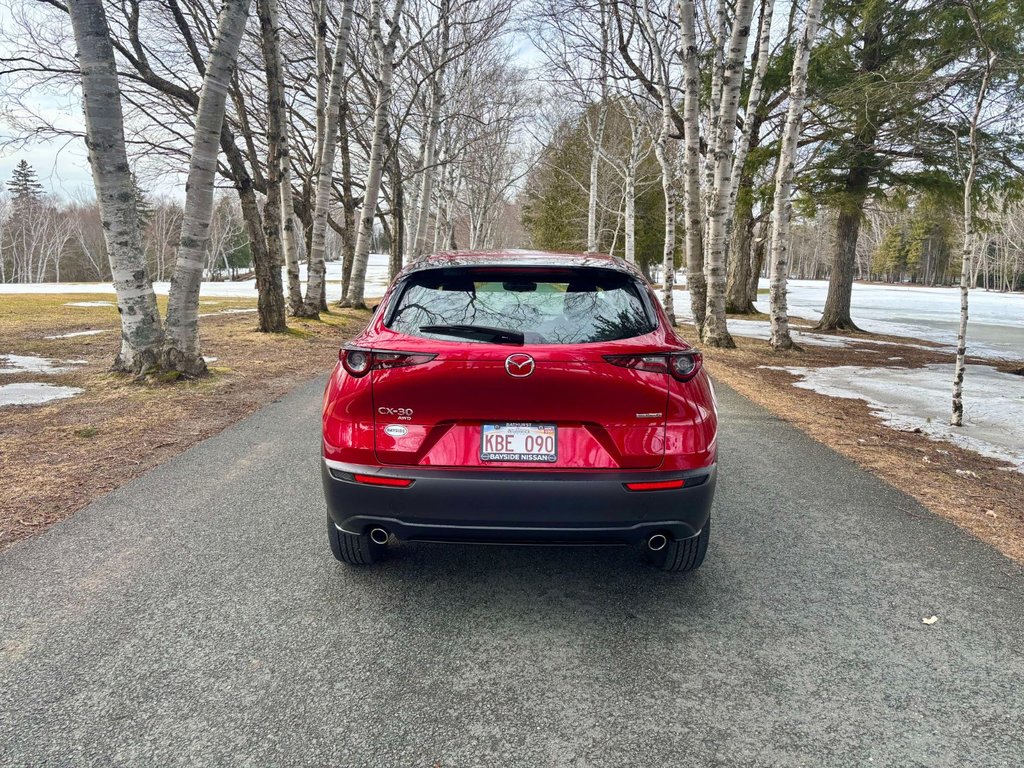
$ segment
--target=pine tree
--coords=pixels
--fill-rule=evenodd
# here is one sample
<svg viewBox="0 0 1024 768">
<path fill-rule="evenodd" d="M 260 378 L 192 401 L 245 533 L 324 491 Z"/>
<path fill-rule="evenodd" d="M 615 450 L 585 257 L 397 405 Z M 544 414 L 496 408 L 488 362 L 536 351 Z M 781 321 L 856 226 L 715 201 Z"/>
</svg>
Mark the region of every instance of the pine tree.
<svg viewBox="0 0 1024 768">
<path fill-rule="evenodd" d="M 43 195 L 43 186 L 38 180 L 37 172 L 26 160 L 22 159 L 15 168 L 8 186 L 14 205 L 20 208 L 40 202 Z"/>
<path fill-rule="evenodd" d="M 145 230 L 154 213 L 154 209 L 146 193 L 139 184 L 136 174 L 131 173 L 131 181 L 134 194 L 139 226 L 141 230 Z"/>
</svg>

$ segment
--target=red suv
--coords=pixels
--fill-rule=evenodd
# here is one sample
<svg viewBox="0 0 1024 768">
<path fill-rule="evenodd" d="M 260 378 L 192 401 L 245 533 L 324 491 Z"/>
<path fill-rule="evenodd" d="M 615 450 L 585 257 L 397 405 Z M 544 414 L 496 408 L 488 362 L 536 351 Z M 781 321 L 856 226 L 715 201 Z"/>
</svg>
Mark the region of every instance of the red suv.
<svg viewBox="0 0 1024 768">
<path fill-rule="evenodd" d="M 357 566 L 377 561 L 391 540 L 536 544 L 626 544 L 641 547 L 665 571 L 695 570 L 704 559 L 710 532 L 710 510 L 716 482 L 717 417 L 714 393 L 698 352 L 678 337 L 640 271 L 619 259 L 605 256 L 530 252 L 442 253 L 408 266 L 397 276 L 365 330 L 341 350 L 324 396 L 322 478 L 328 509 L 328 538 L 335 558 Z"/>
</svg>

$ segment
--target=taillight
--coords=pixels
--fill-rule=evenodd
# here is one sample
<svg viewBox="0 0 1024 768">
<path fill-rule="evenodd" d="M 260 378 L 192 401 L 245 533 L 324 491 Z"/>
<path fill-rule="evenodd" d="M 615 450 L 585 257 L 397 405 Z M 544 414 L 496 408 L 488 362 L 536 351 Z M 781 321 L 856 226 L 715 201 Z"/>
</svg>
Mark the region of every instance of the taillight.
<svg viewBox="0 0 1024 768">
<path fill-rule="evenodd" d="M 611 364 L 636 370 L 660 373 L 669 373 L 676 379 L 683 382 L 689 381 L 696 376 L 702 366 L 702 355 L 694 349 L 685 352 L 665 354 L 629 355 L 613 355 L 605 356 L 605 360 Z"/>
<path fill-rule="evenodd" d="M 356 482 L 364 484 L 391 487 L 403 488 L 411 486 L 415 482 L 411 479 L 371 475 L 356 474 L 352 476 Z"/>
<path fill-rule="evenodd" d="M 650 491 L 679 489 L 684 487 L 685 483 L 685 479 L 675 479 L 677 480 L 655 481 L 629 482 L 624 484 L 626 489 L 632 491 Z"/>
<path fill-rule="evenodd" d="M 339 359 L 347 373 L 354 377 L 360 377 L 372 370 L 377 370 L 411 366 L 426 363 L 435 358 L 437 354 L 395 352 L 389 351 L 372 351 L 355 347 L 342 347 L 339 353 Z"/>
</svg>

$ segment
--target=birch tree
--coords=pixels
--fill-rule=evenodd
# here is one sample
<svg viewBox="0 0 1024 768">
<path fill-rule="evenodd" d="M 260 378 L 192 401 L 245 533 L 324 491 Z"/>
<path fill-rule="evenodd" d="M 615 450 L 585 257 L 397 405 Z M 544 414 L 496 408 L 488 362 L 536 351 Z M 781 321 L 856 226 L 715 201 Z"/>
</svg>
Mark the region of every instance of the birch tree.
<svg viewBox="0 0 1024 768">
<path fill-rule="evenodd" d="M 248 13 L 250 0 L 225 0 L 218 22 L 216 40 L 207 63 L 195 121 L 194 137 L 187 184 L 184 216 L 168 302 L 164 345 L 161 357 L 162 367 L 191 376 L 206 374 L 206 364 L 200 352 L 198 330 L 198 299 L 213 208 L 214 183 L 227 95 Z"/>
<path fill-rule="evenodd" d="M 981 81 L 976 94 L 968 128 L 966 168 L 963 195 L 963 226 L 964 234 L 959 292 L 960 296 L 960 312 L 953 383 L 950 422 L 952 426 L 963 426 L 963 386 L 966 364 L 966 352 L 969 306 L 969 289 L 972 283 L 972 260 L 976 235 L 975 230 L 973 200 L 975 180 L 978 166 L 979 154 L 978 130 L 996 59 L 996 53 L 990 45 L 986 44 L 979 18 L 969 0 L 963 5 L 985 57 Z"/>
<path fill-rule="evenodd" d="M 729 250 L 726 268 L 726 312 L 747 313 L 754 309 L 747 296 L 747 284 L 750 278 L 751 267 L 750 250 L 750 229 L 752 225 L 749 211 L 745 208 L 742 217 L 739 210 L 739 196 L 745 180 L 749 188 L 753 181 L 745 176 L 747 159 L 750 151 L 758 142 L 764 93 L 764 83 L 771 57 L 772 22 L 774 17 L 775 0 L 762 0 L 759 24 L 758 45 L 756 49 L 742 126 L 733 163 L 726 227 L 726 237 Z"/>
<path fill-rule="evenodd" d="M 700 180 L 700 128 L 699 119 L 700 81 L 694 5 L 692 0 L 679 0 L 677 8 L 680 26 L 680 42 L 679 55 L 682 62 L 684 99 L 682 118 L 684 125 L 684 145 L 682 169 L 685 233 L 685 248 L 687 267 L 687 284 L 695 326 L 701 335 L 706 319 L 706 284 L 704 274 Z"/>
<path fill-rule="evenodd" d="M 155 297 L 146 268 L 133 183 L 126 153 L 121 97 L 114 53 L 102 0 L 71 0 L 68 6 L 78 52 L 89 158 L 102 218 L 103 228 L 121 322 L 121 347 L 113 366 L 117 370 L 140 374 L 158 365 L 162 339 L 162 329 Z"/>
<path fill-rule="evenodd" d="M 806 93 L 809 59 L 819 22 L 823 0 L 809 0 L 804 25 L 795 49 L 786 122 L 784 126 L 776 175 L 770 253 L 770 321 L 771 325 L 770 344 L 776 350 L 790 349 L 794 346 L 789 330 L 787 300 L 787 281 L 790 267 L 788 257 L 791 209 L 790 203 L 798 143 Z"/>
<path fill-rule="evenodd" d="M 726 223 L 729 213 L 735 128 L 754 2 L 750 0 L 736 0 L 728 51 L 723 68 L 721 104 L 716 120 L 717 128 L 717 140 L 714 146 L 714 171 L 709 213 L 708 236 L 705 258 L 705 271 L 707 279 L 707 305 L 702 337 L 704 343 L 718 347 L 735 347 L 734 343 L 727 329 L 725 309 L 725 293 Z"/>
<path fill-rule="evenodd" d="M 308 274 L 307 293 L 302 306 L 295 314 L 306 317 L 317 317 L 324 303 L 326 270 L 325 258 L 328 215 L 333 187 L 333 173 L 339 133 L 339 112 L 344 84 L 344 69 L 347 58 L 354 4 L 354 0 L 344 0 L 336 44 L 323 125 L 323 140 L 319 142 L 320 150 L 312 228 L 311 243 L 307 266 Z"/>
<path fill-rule="evenodd" d="M 391 105 L 395 50 L 401 34 L 400 20 L 405 0 L 396 0 L 390 18 L 386 18 L 381 7 L 381 0 L 371 0 L 369 16 L 371 43 L 377 65 L 376 99 L 373 112 L 374 118 L 364 197 L 359 222 L 351 283 L 343 305 L 356 308 L 365 308 L 364 294 L 365 278 L 382 178 L 389 112 Z M 388 28 L 386 35 L 381 29 L 381 21 L 386 21 Z"/>
<path fill-rule="evenodd" d="M 282 250 L 287 273 L 289 309 L 293 315 L 300 310 L 302 300 L 297 249 L 294 224 L 294 203 L 291 182 L 291 156 L 289 136 L 289 123 L 285 98 L 285 70 L 280 43 L 281 28 L 277 0 L 256 0 L 261 30 L 261 38 L 267 85 L 267 120 L 268 142 L 267 177 L 268 188 L 267 209 L 264 214 L 268 233 L 268 247 L 275 256 Z"/>
</svg>

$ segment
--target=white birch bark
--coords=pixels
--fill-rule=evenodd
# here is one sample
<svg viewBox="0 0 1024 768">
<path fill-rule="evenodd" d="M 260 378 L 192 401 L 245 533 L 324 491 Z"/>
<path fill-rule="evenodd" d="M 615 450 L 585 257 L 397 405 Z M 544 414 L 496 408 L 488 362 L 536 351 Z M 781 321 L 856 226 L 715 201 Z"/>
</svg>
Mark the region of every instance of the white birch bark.
<svg viewBox="0 0 1024 768">
<path fill-rule="evenodd" d="M 249 10 L 250 0 L 225 0 L 218 19 L 217 35 L 207 63 L 196 116 L 181 234 L 169 293 L 164 345 L 161 361 L 165 369 L 195 376 L 206 374 L 206 364 L 199 350 L 198 321 L 198 299 L 213 209 L 214 186 L 226 100 Z"/>
<path fill-rule="evenodd" d="M 987 57 L 983 78 L 976 96 L 968 134 L 968 163 L 963 195 L 963 217 L 964 239 L 960 280 L 960 311 L 951 405 L 951 426 L 963 426 L 963 386 L 966 364 L 966 344 L 969 308 L 969 292 L 971 281 L 975 234 L 973 200 L 973 189 L 977 170 L 979 150 L 978 143 L 978 127 L 990 83 L 991 75 L 996 57 L 994 50 L 986 45 Z M 968 5 L 966 10 L 979 42 L 985 46 L 980 22 L 973 9 Z"/>
<path fill-rule="evenodd" d="M 599 246 L 598 217 L 599 173 L 607 114 L 606 97 L 602 94 L 602 101 L 598 108 L 597 125 L 592 138 L 593 148 L 589 172 L 587 234 L 587 252 L 598 252 Z"/>
<path fill-rule="evenodd" d="M 651 42 L 651 52 L 655 71 L 658 75 L 657 89 L 661 104 L 661 125 L 654 144 L 655 154 L 661 168 L 665 210 L 663 249 L 663 276 L 662 303 L 670 322 L 673 326 L 677 323 L 674 308 L 675 256 L 675 228 L 676 222 L 675 199 L 675 172 L 668 145 L 673 127 L 672 114 L 672 94 L 669 82 L 670 72 L 660 48 L 657 43 L 658 37 L 648 3 L 644 2 L 640 19 L 647 31 L 648 38 Z"/>
<path fill-rule="evenodd" d="M 400 33 L 399 21 L 405 0 L 396 0 L 392 18 L 387 22 L 390 29 L 386 39 L 381 30 L 381 14 L 380 0 L 370 0 L 370 29 L 372 44 L 376 54 L 379 66 L 373 128 L 364 198 L 360 216 L 351 283 L 344 305 L 355 308 L 365 308 L 364 294 L 366 270 L 373 232 L 373 225 L 381 186 L 388 117 L 392 95 L 392 84 L 394 64 L 394 52 Z"/>
<path fill-rule="evenodd" d="M 737 146 L 731 174 L 729 202 L 727 212 L 727 236 L 731 229 L 735 213 L 740 181 L 749 151 L 750 140 L 755 115 L 759 107 L 763 91 L 763 81 L 769 65 L 771 36 L 771 29 L 775 0 L 764 0 L 760 23 L 760 32 L 757 53 L 757 63 L 752 75 L 744 116 L 743 128 Z"/>
<path fill-rule="evenodd" d="M 301 306 L 302 301 L 297 248 L 295 238 L 293 197 L 291 186 L 291 164 L 288 127 L 288 118 L 284 84 L 285 72 L 280 45 L 280 25 L 277 0 L 256 0 L 260 22 L 268 95 L 267 129 L 268 133 L 267 209 L 264 214 L 268 248 L 275 249 L 274 261 L 278 262 L 283 254 L 288 284 L 288 308 L 293 315 Z"/>
<path fill-rule="evenodd" d="M 114 362 L 113 369 L 140 374 L 158 364 L 162 341 L 162 329 L 155 297 L 146 268 L 141 239 L 135 193 L 125 147 L 121 98 L 114 52 L 102 0 L 71 0 L 68 4 L 81 70 L 87 145 L 121 323 L 121 349 Z"/>
<path fill-rule="evenodd" d="M 328 214 L 333 187 L 333 175 L 339 128 L 341 93 L 344 83 L 344 70 L 348 55 L 348 48 L 353 14 L 354 0 L 344 0 L 335 49 L 324 123 L 324 136 L 319 159 L 310 249 L 307 266 L 307 291 L 302 307 L 296 314 L 306 317 L 317 317 L 325 300 L 325 283 L 326 271 L 325 258 Z"/>
<path fill-rule="evenodd" d="M 694 5 L 692 0 L 678 0 L 678 11 L 680 26 L 680 56 L 683 66 L 684 103 L 683 107 L 684 137 L 684 147 L 682 168 L 685 233 L 685 251 L 687 267 L 687 283 L 695 325 L 700 336 L 705 322 L 706 300 L 706 286 L 703 263 L 702 232 L 702 204 L 700 186 L 700 132 L 699 111 L 700 81 Z"/>
<path fill-rule="evenodd" d="M 428 244 L 427 238 L 429 219 L 433 196 L 438 137 L 440 129 L 440 115 L 443 92 L 444 63 L 449 55 L 450 27 L 450 0 L 442 0 L 439 10 L 440 42 L 436 55 L 439 62 L 432 76 L 429 123 L 423 155 L 422 175 L 413 241 L 413 259 L 426 255 Z"/>
<path fill-rule="evenodd" d="M 705 344 L 718 347 L 733 347 L 734 343 L 727 329 L 725 310 L 726 273 L 725 269 L 726 229 L 725 225 L 729 196 L 736 122 L 744 65 L 747 51 L 754 1 L 750 0 L 736 0 L 728 53 L 723 71 L 721 106 L 717 121 L 718 142 L 714 147 L 714 184 L 710 197 L 710 210 L 705 261 L 705 270 L 707 281 L 707 306 L 702 338 Z"/>
<path fill-rule="evenodd" d="M 800 133 L 807 86 L 809 58 L 820 19 L 823 0 L 809 0 L 803 29 L 795 47 L 787 115 L 783 131 L 777 168 L 770 247 L 770 321 L 771 325 L 770 344 L 776 350 L 790 349 L 794 346 L 788 326 L 787 287 L 789 264 L 791 197 L 797 148 Z"/>
<path fill-rule="evenodd" d="M 609 85 L 608 60 L 610 40 L 609 26 L 605 1 L 599 4 L 601 33 L 600 70 L 600 101 L 598 106 L 597 125 L 591 137 L 593 148 L 589 173 L 587 232 L 587 251 L 593 253 L 599 250 L 598 202 L 599 194 L 599 172 L 605 134 L 608 108 L 607 104 Z"/>
</svg>

